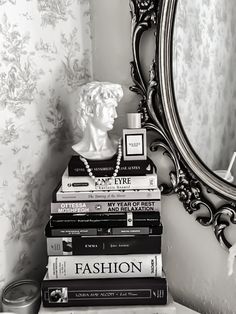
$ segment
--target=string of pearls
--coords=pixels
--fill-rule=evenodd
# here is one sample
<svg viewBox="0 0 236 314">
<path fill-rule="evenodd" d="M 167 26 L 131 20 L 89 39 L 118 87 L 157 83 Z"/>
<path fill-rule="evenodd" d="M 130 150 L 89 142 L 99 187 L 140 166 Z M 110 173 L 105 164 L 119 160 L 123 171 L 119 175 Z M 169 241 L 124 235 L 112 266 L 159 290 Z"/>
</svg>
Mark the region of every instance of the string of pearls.
<svg viewBox="0 0 236 314">
<path fill-rule="evenodd" d="M 118 148 L 116 164 L 113 174 L 109 179 L 108 177 L 107 183 L 111 183 L 113 180 L 118 174 L 120 168 L 120 164 L 122 155 L 122 149 L 121 140 L 120 138 L 118 144 Z M 84 163 L 86 170 L 89 176 L 97 183 L 102 185 L 105 183 L 99 181 L 99 178 L 96 178 L 93 173 L 87 160 L 87 159 L 81 156 L 80 155 L 80 160 Z"/>
</svg>

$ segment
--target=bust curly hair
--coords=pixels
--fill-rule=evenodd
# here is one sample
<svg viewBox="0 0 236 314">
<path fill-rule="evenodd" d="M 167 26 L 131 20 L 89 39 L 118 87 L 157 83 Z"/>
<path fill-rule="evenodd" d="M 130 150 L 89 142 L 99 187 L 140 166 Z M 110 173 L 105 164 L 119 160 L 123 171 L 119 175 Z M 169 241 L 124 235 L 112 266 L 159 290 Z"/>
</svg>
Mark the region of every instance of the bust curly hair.
<svg viewBox="0 0 236 314">
<path fill-rule="evenodd" d="M 114 84 L 114 83 L 94 81 L 86 84 L 81 88 L 79 97 L 77 113 L 78 113 L 77 117 L 77 121 L 78 125 L 83 132 L 89 120 L 89 118 L 98 115 L 99 106 L 103 105 L 107 99 L 113 99 L 118 102 L 120 101 L 123 96 L 123 92 L 122 87 L 118 84 Z"/>
</svg>

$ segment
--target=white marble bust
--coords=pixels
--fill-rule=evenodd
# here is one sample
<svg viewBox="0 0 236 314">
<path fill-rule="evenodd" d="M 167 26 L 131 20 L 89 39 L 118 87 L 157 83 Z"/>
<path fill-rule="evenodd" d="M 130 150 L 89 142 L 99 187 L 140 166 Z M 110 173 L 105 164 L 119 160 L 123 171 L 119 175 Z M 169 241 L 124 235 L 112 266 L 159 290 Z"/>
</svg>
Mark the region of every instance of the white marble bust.
<svg viewBox="0 0 236 314">
<path fill-rule="evenodd" d="M 81 156 L 87 159 L 95 159 L 93 160 L 108 159 L 110 158 L 117 152 L 118 140 L 110 138 L 108 133 L 113 127 L 114 121 L 117 116 L 116 108 L 123 95 L 123 91 L 121 85 L 107 82 L 101 82 L 96 81 L 85 84 L 81 89 L 79 97 L 77 113 L 78 113 L 77 120 L 78 125 L 83 133 L 82 138 L 79 143 L 72 146 L 72 149 Z"/>
</svg>

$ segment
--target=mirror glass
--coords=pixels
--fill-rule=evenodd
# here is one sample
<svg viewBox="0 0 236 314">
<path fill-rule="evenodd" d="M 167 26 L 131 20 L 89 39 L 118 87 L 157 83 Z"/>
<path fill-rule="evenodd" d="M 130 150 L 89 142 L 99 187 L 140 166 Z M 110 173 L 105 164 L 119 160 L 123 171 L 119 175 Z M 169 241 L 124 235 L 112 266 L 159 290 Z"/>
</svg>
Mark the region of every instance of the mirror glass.
<svg viewBox="0 0 236 314">
<path fill-rule="evenodd" d="M 174 92 L 179 116 L 185 133 L 192 147 L 196 153 L 211 171 L 226 170 L 229 165 L 236 147 L 236 8 L 234 0 L 220 1 L 222 0 L 200 0 L 196 1 L 188 0 L 178 0 L 177 5 L 174 25 L 173 42 L 173 74 Z M 230 173 L 227 179 L 236 185 L 236 158 Z M 223 175 L 217 172 L 217 175 Z M 222 179 L 226 179 L 224 175 Z"/>
</svg>

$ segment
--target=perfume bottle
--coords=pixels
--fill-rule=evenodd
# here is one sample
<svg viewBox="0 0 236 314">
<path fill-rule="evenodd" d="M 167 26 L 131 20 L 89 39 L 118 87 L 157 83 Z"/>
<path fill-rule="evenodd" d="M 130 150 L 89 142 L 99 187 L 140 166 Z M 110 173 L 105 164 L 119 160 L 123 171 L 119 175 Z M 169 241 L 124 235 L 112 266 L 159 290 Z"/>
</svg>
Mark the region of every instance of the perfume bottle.
<svg viewBox="0 0 236 314">
<path fill-rule="evenodd" d="M 127 120 L 128 128 L 123 130 L 123 159 L 126 160 L 145 160 L 147 157 L 146 134 L 146 129 L 142 128 L 141 127 L 141 114 L 139 113 L 127 113 Z"/>
</svg>

